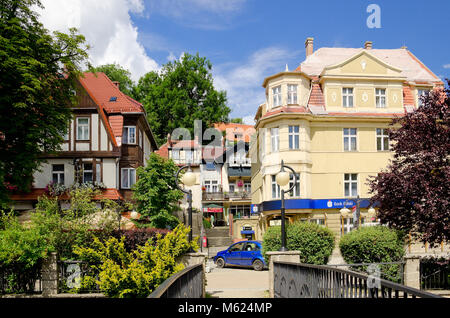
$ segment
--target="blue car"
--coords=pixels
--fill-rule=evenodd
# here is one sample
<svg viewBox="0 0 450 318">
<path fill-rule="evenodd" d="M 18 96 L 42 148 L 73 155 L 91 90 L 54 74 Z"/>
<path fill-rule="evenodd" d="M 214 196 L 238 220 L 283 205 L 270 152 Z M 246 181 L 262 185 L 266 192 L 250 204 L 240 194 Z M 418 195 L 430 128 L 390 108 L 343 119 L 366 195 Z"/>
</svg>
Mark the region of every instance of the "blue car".
<svg viewBox="0 0 450 318">
<path fill-rule="evenodd" d="M 242 241 L 231 245 L 227 250 L 222 251 L 218 252 L 214 259 L 214 263 L 218 266 L 216 267 L 222 268 L 228 265 L 234 266 L 253 267 L 254 270 L 259 271 L 263 270 L 266 266 L 266 264 L 262 254 L 262 246 L 261 242 L 257 241 Z"/>
</svg>

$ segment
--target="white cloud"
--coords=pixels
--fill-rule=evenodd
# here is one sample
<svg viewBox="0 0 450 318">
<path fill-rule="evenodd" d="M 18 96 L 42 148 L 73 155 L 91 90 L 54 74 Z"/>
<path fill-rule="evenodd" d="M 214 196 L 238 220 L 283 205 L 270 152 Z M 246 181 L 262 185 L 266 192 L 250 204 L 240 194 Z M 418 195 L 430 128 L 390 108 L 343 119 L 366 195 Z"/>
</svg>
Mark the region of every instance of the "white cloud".
<svg viewBox="0 0 450 318">
<path fill-rule="evenodd" d="M 450 64 L 447 64 L 443 65 L 443 68 L 448 69 L 450 69 Z"/>
<path fill-rule="evenodd" d="M 136 14 L 143 13 L 145 8 L 143 0 L 114 0 L 102 1 L 80 0 L 41 0 L 45 10 L 37 10 L 41 15 L 41 21 L 48 30 L 67 32 L 68 28 L 75 27 L 85 36 L 87 41 L 91 46 L 89 53 L 91 62 L 94 66 L 112 63 L 117 63 L 131 72 L 132 79 L 136 81 L 147 72 L 160 69 L 158 63 L 147 55 L 144 48 L 138 41 L 138 30 L 132 23 L 129 12 Z"/>
<path fill-rule="evenodd" d="M 285 70 L 286 64 L 290 60 L 298 58 L 300 52 L 277 47 L 269 47 L 254 52 L 245 62 L 219 65 L 215 66 L 213 70 L 214 84 L 217 89 L 227 91 L 228 103 L 232 110 L 231 117 L 242 117 L 245 123 L 254 124 L 253 118 L 259 105 L 265 102 L 265 92 L 262 86 L 263 80 L 267 77 Z"/>
<path fill-rule="evenodd" d="M 241 12 L 248 0 L 163 0 L 148 0 L 147 3 L 151 14 L 156 13 L 170 18 L 185 26 L 203 29 L 223 29 L 232 26 L 231 19 Z"/>
</svg>

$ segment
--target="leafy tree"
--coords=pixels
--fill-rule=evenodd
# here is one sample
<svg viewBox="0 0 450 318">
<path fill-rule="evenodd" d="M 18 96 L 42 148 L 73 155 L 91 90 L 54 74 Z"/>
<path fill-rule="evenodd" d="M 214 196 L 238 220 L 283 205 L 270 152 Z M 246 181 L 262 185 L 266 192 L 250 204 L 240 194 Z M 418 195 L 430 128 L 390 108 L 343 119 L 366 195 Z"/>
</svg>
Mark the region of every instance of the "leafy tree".
<svg viewBox="0 0 450 318">
<path fill-rule="evenodd" d="M 227 122 L 230 110 L 226 105 L 227 100 L 225 91 L 217 91 L 214 87 L 211 72 L 212 66 L 211 62 L 197 53 L 196 55 L 185 54 L 181 61 L 177 60 L 164 65 L 160 72 L 150 72 L 143 76 L 137 84 L 134 97 L 145 106 L 148 115 L 148 119 L 153 131 L 157 137 L 159 143 L 163 143 L 168 133 L 172 133 L 175 128 L 188 128 L 192 136 L 194 129 L 194 120 L 201 120 L 204 125 L 203 130 L 217 122 Z"/>
<path fill-rule="evenodd" d="M 379 206 L 379 216 L 381 223 L 386 224 L 396 229 L 405 230 L 411 233 L 412 237 L 428 243 L 432 246 L 441 242 L 449 241 L 450 235 L 450 115 L 449 108 L 450 102 L 448 89 L 438 88 L 422 99 L 423 105 L 415 111 L 393 121 L 393 126 L 397 125 L 398 129 L 390 129 L 389 137 L 392 142 L 394 157 L 387 169 L 370 180 L 370 190 L 373 195 L 372 202 Z"/>
<path fill-rule="evenodd" d="M 80 64 L 86 61 L 88 46 L 85 42 L 85 38 L 77 33 L 76 29 L 70 29 L 69 34 L 54 32 L 52 36 L 38 20 L 38 15 L 32 8 L 36 6 L 42 7 L 40 0 L 1 0 L 0 5 L 0 119 L 0 188 L 0 204 L 8 201 L 8 190 L 27 190 L 31 184 L 33 172 L 39 167 L 42 161 L 40 155 L 44 152 L 50 152 L 58 150 L 68 127 L 68 123 L 71 116 L 70 105 L 76 101 L 74 93 L 75 82 L 80 74 Z"/>
<path fill-rule="evenodd" d="M 93 68 L 92 71 L 97 72 L 102 72 L 106 74 L 111 81 L 115 81 L 119 82 L 119 86 L 121 91 L 127 95 L 133 98 L 133 91 L 135 84 L 131 79 L 131 75 L 130 71 L 124 68 L 118 64 L 114 63 L 115 64 L 107 64 L 98 66 Z"/>
<path fill-rule="evenodd" d="M 172 160 L 167 160 L 154 153 L 152 153 L 145 167 L 138 167 L 137 174 L 138 179 L 133 189 L 133 198 L 138 201 L 137 210 L 144 218 L 149 218 L 151 222 L 151 226 L 158 228 L 165 228 L 168 224 L 172 229 L 179 223 L 178 219 L 172 214 L 179 209 L 178 205 L 178 201 L 183 197 L 183 193 L 177 189 L 175 175 L 178 169 Z"/>
<path fill-rule="evenodd" d="M 232 123 L 239 124 L 243 124 L 243 119 L 241 118 L 234 118 L 229 121 Z"/>
</svg>

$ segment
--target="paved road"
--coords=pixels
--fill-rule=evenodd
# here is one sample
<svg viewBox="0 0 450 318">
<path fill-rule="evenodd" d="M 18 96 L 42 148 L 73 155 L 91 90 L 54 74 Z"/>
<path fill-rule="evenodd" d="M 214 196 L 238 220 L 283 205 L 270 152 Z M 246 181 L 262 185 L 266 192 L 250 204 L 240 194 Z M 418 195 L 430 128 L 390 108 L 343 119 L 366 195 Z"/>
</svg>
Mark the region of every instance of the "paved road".
<svg viewBox="0 0 450 318">
<path fill-rule="evenodd" d="M 253 269 L 239 268 L 218 268 L 210 262 L 208 262 L 211 271 L 206 273 L 206 292 L 213 297 L 220 298 L 268 298 L 269 282 L 269 274 L 268 270 L 260 271 L 254 271 Z"/>
</svg>

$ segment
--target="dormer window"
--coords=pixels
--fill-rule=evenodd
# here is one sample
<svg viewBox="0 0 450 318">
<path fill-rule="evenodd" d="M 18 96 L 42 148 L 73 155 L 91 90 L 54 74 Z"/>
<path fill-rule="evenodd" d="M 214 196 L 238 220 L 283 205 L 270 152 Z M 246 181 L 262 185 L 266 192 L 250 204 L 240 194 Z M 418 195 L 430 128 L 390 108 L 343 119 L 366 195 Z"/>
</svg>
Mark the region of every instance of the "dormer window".
<svg viewBox="0 0 450 318">
<path fill-rule="evenodd" d="M 112 96 L 112 98 L 111 96 L 109 101 L 112 102 L 116 102 L 117 101 L 117 97 L 116 96 Z"/>
<path fill-rule="evenodd" d="M 281 106 L 282 100 L 281 90 L 281 86 L 277 86 L 272 89 L 273 97 L 273 107 L 276 107 Z"/>
<path fill-rule="evenodd" d="M 298 85 L 290 85 L 292 84 L 288 85 L 288 104 L 298 104 L 297 99 L 297 89 Z"/>
<path fill-rule="evenodd" d="M 354 97 L 353 92 L 353 88 L 344 88 L 342 89 L 343 103 L 343 107 L 353 107 L 353 103 Z"/>
<path fill-rule="evenodd" d="M 426 89 L 418 89 L 418 107 L 423 106 L 422 98 L 423 96 L 427 96 L 428 95 L 430 91 Z"/>
</svg>

